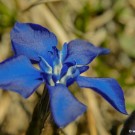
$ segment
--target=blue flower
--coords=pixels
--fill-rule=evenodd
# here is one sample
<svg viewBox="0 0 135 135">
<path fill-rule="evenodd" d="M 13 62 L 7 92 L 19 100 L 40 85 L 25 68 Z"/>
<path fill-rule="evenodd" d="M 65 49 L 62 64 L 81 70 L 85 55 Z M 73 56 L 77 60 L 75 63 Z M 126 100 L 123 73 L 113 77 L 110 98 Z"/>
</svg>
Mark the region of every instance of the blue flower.
<svg viewBox="0 0 135 135">
<path fill-rule="evenodd" d="M 6 60 L 0 64 L 0 88 L 6 90 L 10 90 L 18 93 L 25 98 L 29 97 L 36 89 L 41 83 L 46 83 L 50 96 L 50 104 L 52 115 L 56 123 L 59 127 L 63 127 L 70 123 L 83 113 L 85 112 L 86 106 L 80 102 L 72 95 L 68 89 L 68 86 L 72 84 L 76 81 L 80 87 L 91 88 L 102 96 L 117 110 L 122 113 L 126 114 L 124 97 L 123 92 L 121 88 L 115 79 L 109 78 L 91 78 L 79 75 L 89 69 L 88 64 L 92 62 L 93 59 L 99 55 L 108 54 L 110 50 L 103 48 L 97 47 L 90 43 L 86 41 L 77 39 L 64 44 L 62 50 L 58 50 L 56 47 L 58 42 L 56 36 L 51 32 L 47 29 L 41 26 L 36 24 L 26 23 L 19 23 L 17 22 L 11 32 L 11 39 L 12 45 L 15 55 L 11 58 Z M 32 64 L 35 63 L 39 64 L 40 69 L 36 69 Z"/>
</svg>

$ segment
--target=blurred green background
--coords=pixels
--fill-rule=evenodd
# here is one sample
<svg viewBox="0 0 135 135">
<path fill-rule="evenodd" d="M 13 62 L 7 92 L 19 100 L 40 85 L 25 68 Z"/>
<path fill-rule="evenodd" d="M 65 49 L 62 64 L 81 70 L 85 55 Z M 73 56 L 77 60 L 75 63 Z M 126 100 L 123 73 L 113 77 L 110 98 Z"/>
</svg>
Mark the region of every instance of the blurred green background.
<svg viewBox="0 0 135 135">
<path fill-rule="evenodd" d="M 59 48 L 66 42 L 76 38 L 79 38 L 87 40 L 98 46 L 109 48 L 112 51 L 109 55 L 96 58 L 90 65 L 90 70 L 85 75 L 93 77 L 111 77 L 117 79 L 124 90 L 127 110 L 129 114 L 135 109 L 135 46 L 135 0 L 0 0 L 0 62 L 13 55 L 10 40 L 10 31 L 16 21 L 37 23 L 46 27 L 52 31 L 57 35 L 59 42 Z M 125 120 L 127 116 L 121 114 L 114 109 L 100 96 L 92 91 L 85 89 L 80 91 L 75 83 L 71 88 L 71 89 L 78 98 L 88 106 L 88 110 L 85 114 L 65 128 L 64 131 L 67 135 L 119 135 Z M 17 94 L 12 92 L 7 92 L 0 90 L 0 135 L 24 135 L 30 121 L 33 109 L 38 99 L 36 93 L 27 99 L 24 99 Z M 44 135 L 51 134 L 51 129 L 49 133 L 41 133 Z M 37 91 L 41 92 L 42 87 Z"/>
</svg>

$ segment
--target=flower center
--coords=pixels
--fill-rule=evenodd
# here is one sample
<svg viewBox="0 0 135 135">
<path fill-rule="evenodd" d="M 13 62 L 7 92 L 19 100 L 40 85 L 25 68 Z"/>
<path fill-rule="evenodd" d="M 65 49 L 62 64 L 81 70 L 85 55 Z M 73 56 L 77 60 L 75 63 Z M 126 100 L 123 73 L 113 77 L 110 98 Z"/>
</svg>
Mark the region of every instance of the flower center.
<svg viewBox="0 0 135 135">
<path fill-rule="evenodd" d="M 46 82 L 47 83 L 52 86 L 57 85 L 55 84 L 60 83 L 66 85 L 70 84 L 79 73 L 79 72 L 76 67 L 76 65 L 74 66 L 70 66 L 68 67 L 67 65 L 63 65 L 60 57 L 61 56 L 53 58 L 52 61 L 52 66 L 42 57 L 40 55 L 40 59 L 41 59 L 39 64 L 42 71 L 43 71 L 43 75 Z"/>
</svg>

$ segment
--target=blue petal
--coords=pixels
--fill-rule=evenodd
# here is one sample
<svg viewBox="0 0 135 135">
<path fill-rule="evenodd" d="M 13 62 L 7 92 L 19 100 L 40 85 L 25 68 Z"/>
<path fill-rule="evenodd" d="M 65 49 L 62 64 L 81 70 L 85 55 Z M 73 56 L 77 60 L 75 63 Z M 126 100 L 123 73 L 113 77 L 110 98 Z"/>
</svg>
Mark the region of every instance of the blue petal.
<svg viewBox="0 0 135 135">
<path fill-rule="evenodd" d="M 76 82 L 76 79 L 80 74 L 79 70 L 75 67 L 77 66 L 72 66 L 70 67 L 69 67 L 65 75 L 60 79 L 60 83 L 67 85 L 65 86 L 70 86 L 75 80 Z"/>
<path fill-rule="evenodd" d="M 67 55 L 67 43 L 64 43 L 64 44 L 61 51 L 60 50 L 61 56 L 61 61 L 63 62 L 65 59 Z"/>
<path fill-rule="evenodd" d="M 60 78 L 61 76 L 61 78 L 67 73 L 68 69 L 72 66 L 74 66 L 74 64 L 70 63 L 66 63 L 68 64 L 64 64 L 61 70 Z"/>
<path fill-rule="evenodd" d="M 77 78 L 77 83 L 78 83 L 80 87 L 84 87 L 93 89 L 95 91 L 105 98 L 112 106 L 120 112 L 126 114 L 127 114 L 125 107 L 125 103 L 124 96 L 123 92 L 120 86 L 117 81 L 111 78 L 93 78 L 83 77 L 81 76 Z"/>
<path fill-rule="evenodd" d="M 18 56 L 0 63 L 0 88 L 2 88 L 6 90 L 10 90 L 18 93 L 24 97 L 26 98 L 32 94 L 39 85 L 43 82 L 42 80 L 41 73 L 31 65 L 30 61 L 24 56 Z"/>
<path fill-rule="evenodd" d="M 61 78 L 67 73 L 69 66 L 66 64 L 64 64 L 61 70 L 60 78 L 61 76 Z"/>
<path fill-rule="evenodd" d="M 77 68 L 75 71 L 71 76 L 67 77 L 66 81 L 66 85 L 67 87 L 73 84 L 76 80 L 76 79 L 80 74 L 79 70 Z"/>
<path fill-rule="evenodd" d="M 55 86 L 48 86 L 49 93 L 50 95 L 51 105 L 51 109 L 53 117 L 56 123 L 59 127 L 63 127 L 65 126 L 76 119 L 79 116 L 85 112 L 86 108 L 86 106 L 79 102 L 69 91 L 65 85 L 59 84 Z"/>
<path fill-rule="evenodd" d="M 104 48 L 100 48 L 95 46 L 89 42 L 82 40 L 81 40 L 77 39 L 79 40 L 74 40 L 68 43 L 67 46 L 67 56 L 65 62 L 66 63 L 70 62 L 74 62 L 75 61 L 77 65 L 86 65 L 90 63 L 93 59 L 99 55 L 108 54 L 110 51 L 109 50 Z"/>
<path fill-rule="evenodd" d="M 64 64 L 61 70 L 60 78 L 62 78 L 67 72 L 70 67 L 74 65 L 73 63 L 66 63 L 68 64 Z M 76 69 L 78 70 L 80 74 L 88 70 L 89 68 L 89 66 L 77 66 L 76 64 Z"/>
<path fill-rule="evenodd" d="M 42 70 L 43 71 L 47 74 L 52 74 L 52 68 L 48 63 L 43 57 L 40 57 L 39 65 Z"/>
<path fill-rule="evenodd" d="M 77 67 L 78 71 L 79 69 L 80 74 L 88 70 L 89 68 L 89 66 L 80 66 L 82 67 Z"/>
<path fill-rule="evenodd" d="M 30 59 L 35 61 L 39 61 L 40 60 L 39 56 L 45 57 L 44 58 L 48 61 L 49 61 L 49 57 L 50 51 L 53 51 L 52 47 L 56 46 L 57 44 L 57 39 L 55 35 L 47 29 L 37 24 L 25 23 L 21 23 L 17 22 L 11 32 L 11 37 L 12 45 L 16 55 L 24 55 L 28 57 Z"/>
</svg>

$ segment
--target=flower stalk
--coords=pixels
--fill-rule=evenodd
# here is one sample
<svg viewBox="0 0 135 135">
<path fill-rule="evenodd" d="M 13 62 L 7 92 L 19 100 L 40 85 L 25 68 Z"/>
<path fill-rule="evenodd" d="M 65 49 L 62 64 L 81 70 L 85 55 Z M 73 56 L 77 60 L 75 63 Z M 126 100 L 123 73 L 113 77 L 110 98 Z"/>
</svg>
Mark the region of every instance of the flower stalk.
<svg viewBox="0 0 135 135">
<path fill-rule="evenodd" d="M 34 109 L 32 119 L 28 128 L 28 131 L 27 129 L 26 135 L 40 135 L 44 126 L 47 121 L 50 114 L 50 101 L 48 91 L 45 85 L 43 92 L 43 93 L 37 104 Z"/>
</svg>

